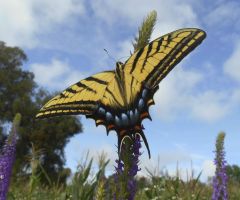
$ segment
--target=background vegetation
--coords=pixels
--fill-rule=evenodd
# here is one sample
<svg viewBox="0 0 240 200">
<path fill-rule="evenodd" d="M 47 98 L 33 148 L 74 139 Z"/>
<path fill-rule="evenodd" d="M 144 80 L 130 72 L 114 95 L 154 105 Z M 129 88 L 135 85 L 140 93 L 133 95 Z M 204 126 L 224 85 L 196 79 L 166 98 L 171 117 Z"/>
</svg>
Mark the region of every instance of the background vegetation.
<svg viewBox="0 0 240 200">
<path fill-rule="evenodd" d="M 99 157 L 99 166 L 98 170 L 94 172 L 92 164 L 93 160 L 87 157 L 84 162 L 80 163 L 76 172 L 77 173 L 72 174 L 70 184 L 52 183 L 48 185 L 41 184 L 38 178 L 38 174 L 32 174 L 29 178 L 27 184 L 20 184 L 12 183 L 8 196 L 8 200 L 19 199 L 54 199 L 65 200 L 69 199 L 76 200 L 82 199 L 91 200 L 95 199 L 98 200 L 112 200 L 114 196 L 114 189 L 115 191 L 113 176 L 106 177 L 104 172 L 108 161 L 106 157 L 102 156 Z M 195 176 L 192 174 L 187 181 L 183 181 L 179 175 L 180 173 L 176 170 L 176 176 L 173 177 L 169 176 L 167 172 L 162 172 L 156 176 L 153 172 L 149 171 L 149 177 L 137 177 L 137 193 L 135 199 L 138 200 L 169 200 L 173 199 L 178 200 L 209 200 L 212 196 L 212 181 L 211 177 L 207 183 L 200 182 L 200 178 L 201 174 Z M 229 185 L 228 183 L 229 199 L 232 200 L 239 200 L 240 194 L 240 179 L 238 178 L 240 174 L 240 167 L 233 165 L 234 166 L 228 166 Z M 30 180 L 36 180 L 34 182 Z"/>
</svg>

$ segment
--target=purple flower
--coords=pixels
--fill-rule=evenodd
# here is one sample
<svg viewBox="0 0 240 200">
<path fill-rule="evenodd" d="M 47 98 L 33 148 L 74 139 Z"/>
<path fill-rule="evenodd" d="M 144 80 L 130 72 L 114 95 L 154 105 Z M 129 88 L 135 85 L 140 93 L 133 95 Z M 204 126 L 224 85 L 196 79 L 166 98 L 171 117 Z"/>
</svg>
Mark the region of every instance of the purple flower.
<svg viewBox="0 0 240 200">
<path fill-rule="evenodd" d="M 13 165 L 15 159 L 16 147 L 17 136 L 16 129 L 20 121 L 21 117 L 21 115 L 19 114 L 17 114 L 14 120 L 12 130 L 5 142 L 5 144 L 1 147 L 0 152 L 0 200 L 5 200 L 7 195 L 9 185 L 10 181 L 11 173 Z"/>
<path fill-rule="evenodd" d="M 141 155 L 140 150 L 141 146 L 140 135 L 136 134 L 133 141 L 132 148 L 132 157 L 130 166 L 131 166 L 128 173 L 129 176 L 128 181 L 128 186 L 127 186 L 129 191 L 129 195 L 128 200 L 133 200 L 135 196 L 136 192 L 136 180 L 134 178 L 137 174 L 137 172 L 141 170 L 138 165 L 139 161 L 139 156 Z"/>
<path fill-rule="evenodd" d="M 118 159 L 114 161 L 118 164 L 117 165 L 115 168 L 116 172 L 114 175 L 114 181 L 116 185 L 116 190 L 113 198 L 115 199 L 113 200 L 117 200 L 117 196 L 119 196 L 119 194 L 117 195 L 121 189 L 120 186 L 121 176 L 123 176 L 124 164 L 122 161 L 123 160 Z"/>
<path fill-rule="evenodd" d="M 228 199 L 227 184 L 228 178 L 226 172 L 226 164 L 227 164 L 225 159 L 224 142 L 225 135 L 224 133 L 220 133 L 217 138 L 216 145 L 216 150 L 215 152 L 216 156 L 214 162 L 214 163 L 216 167 L 215 175 L 213 178 L 213 189 L 212 200 L 226 200 Z"/>
<path fill-rule="evenodd" d="M 115 167 L 116 172 L 114 176 L 115 183 L 117 184 L 117 192 L 121 191 L 126 192 L 127 196 L 126 198 L 120 197 L 121 195 L 122 194 L 115 195 L 115 200 L 117 195 L 118 198 L 128 199 L 129 200 L 133 200 L 135 196 L 136 192 L 136 181 L 134 178 L 137 174 L 137 172 L 141 170 L 138 165 L 139 161 L 139 156 L 141 155 L 140 150 L 141 146 L 140 135 L 136 134 L 135 135 L 132 139 L 130 146 L 128 146 L 128 150 L 123 142 L 121 153 L 122 151 L 122 155 L 127 156 L 121 159 L 121 158 L 115 161 L 117 163 L 117 167 Z M 126 188 L 120 188 L 118 187 L 123 186 L 126 185 Z M 127 184 L 121 184 L 121 181 L 123 181 Z"/>
<path fill-rule="evenodd" d="M 4 145 L 0 151 L 1 151 L 0 158 L 0 200 L 5 200 L 8 190 L 11 174 L 11 172 L 15 157 L 16 145 L 16 138 L 15 135 L 12 139 L 11 143 L 9 143 L 6 141 Z"/>
</svg>

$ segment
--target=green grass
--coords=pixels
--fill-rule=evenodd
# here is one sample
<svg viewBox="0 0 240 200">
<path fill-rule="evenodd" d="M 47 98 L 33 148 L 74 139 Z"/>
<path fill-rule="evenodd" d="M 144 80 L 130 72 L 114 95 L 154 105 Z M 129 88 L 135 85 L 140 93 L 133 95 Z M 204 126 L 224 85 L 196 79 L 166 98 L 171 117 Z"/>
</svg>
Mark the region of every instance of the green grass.
<svg viewBox="0 0 240 200">
<path fill-rule="evenodd" d="M 32 174 L 27 180 L 19 180 L 17 184 L 12 183 L 9 191 L 8 198 L 10 200 L 54 200 L 102 200 L 113 199 L 116 184 L 115 184 L 112 176 L 106 178 L 104 174 L 105 169 L 109 161 L 106 157 L 102 157 L 99 166 L 97 173 L 93 174 L 92 172 L 93 166 L 92 167 L 93 160 L 89 159 L 87 154 L 85 161 L 78 166 L 77 171 L 72 177 L 70 183 L 66 185 L 62 185 L 51 180 L 48 186 L 41 184 L 36 174 Z M 187 181 L 183 181 L 178 175 L 180 173 L 176 170 L 176 177 L 171 177 L 166 173 L 157 176 L 149 171 L 149 177 L 137 177 L 137 183 L 138 189 L 135 200 L 207 200 L 211 199 L 212 190 L 210 180 L 208 184 L 200 182 L 201 173 L 194 177 L 193 174 L 189 177 Z M 230 181 L 228 190 L 230 195 L 230 200 L 239 200 L 240 196 L 239 183 Z"/>
</svg>

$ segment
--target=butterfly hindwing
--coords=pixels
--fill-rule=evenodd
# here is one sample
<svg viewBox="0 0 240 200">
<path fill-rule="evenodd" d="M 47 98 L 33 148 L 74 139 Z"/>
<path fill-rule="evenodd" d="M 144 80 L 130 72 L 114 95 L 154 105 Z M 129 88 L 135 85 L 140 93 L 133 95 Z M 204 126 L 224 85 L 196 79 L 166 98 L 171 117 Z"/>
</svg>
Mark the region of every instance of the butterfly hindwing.
<svg viewBox="0 0 240 200">
<path fill-rule="evenodd" d="M 126 62 L 124 68 L 126 76 L 131 75 L 140 82 L 145 84 L 147 87 L 152 88 L 156 87 L 160 82 L 174 67 L 177 64 L 197 46 L 199 45 L 206 36 L 205 32 L 199 29 L 190 28 L 188 29 L 181 29 L 165 35 L 156 39 L 143 48 L 133 54 Z"/>
<path fill-rule="evenodd" d="M 71 86 L 55 97 L 47 102 L 41 109 L 39 113 L 37 114 L 36 118 L 44 118 L 59 115 L 83 114 L 87 115 L 91 114 L 96 110 L 98 102 L 102 99 L 108 85 L 113 79 L 115 75 L 114 71 L 105 71 L 92 76 L 82 80 Z"/>
</svg>

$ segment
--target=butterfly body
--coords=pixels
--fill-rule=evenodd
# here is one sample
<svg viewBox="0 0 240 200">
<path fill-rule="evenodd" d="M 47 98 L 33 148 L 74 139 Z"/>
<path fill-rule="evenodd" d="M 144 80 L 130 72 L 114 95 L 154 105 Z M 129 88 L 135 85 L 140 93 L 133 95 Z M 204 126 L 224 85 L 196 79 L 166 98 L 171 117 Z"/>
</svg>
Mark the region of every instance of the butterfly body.
<svg viewBox="0 0 240 200">
<path fill-rule="evenodd" d="M 167 74 L 188 54 L 201 43 L 206 36 L 205 32 L 199 29 L 193 28 L 187 28 L 174 31 L 154 40 L 144 47 L 133 54 L 129 58 L 125 63 L 117 62 L 115 71 L 105 71 L 86 78 L 71 86 L 45 104 L 37 115 L 36 118 L 44 118 L 61 115 L 84 114 L 88 118 L 94 119 L 97 125 L 104 125 L 109 133 L 110 130 L 116 130 L 118 137 L 118 149 L 126 136 L 131 138 L 136 134 L 140 134 L 146 145 L 150 157 L 150 153 L 147 141 L 143 132 L 142 120 L 146 118 L 151 119 L 149 112 L 149 106 L 154 104 L 153 96 L 158 89 L 158 85 Z"/>
<path fill-rule="evenodd" d="M 107 107 L 100 103 L 98 107 L 94 113 L 90 115 L 87 115 L 87 118 L 91 118 L 95 120 L 96 126 L 101 125 L 105 125 L 107 132 L 107 134 L 112 130 L 116 131 L 119 138 L 118 137 L 119 144 L 119 148 L 121 148 L 121 143 L 126 136 L 132 138 L 136 133 L 140 134 L 144 141 L 148 149 L 149 155 L 150 157 L 150 152 L 147 141 L 143 133 L 143 129 L 142 121 L 146 118 L 151 119 L 149 112 L 149 106 L 154 104 L 153 96 L 157 90 L 158 86 L 153 89 L 150 89 L 143 86 L 142 90 L 137 97 L 134 102 L 127 103 L 127 100 L 125 99 L 126 104 L 122 105 L 122 107 L 116 107 L 113 110 L 111 107 Z M 123 86 L 122 94 L 125 94 L 124 88 Z M 123 84 L 120 81 L 119 84 Z"/>
</svg>

